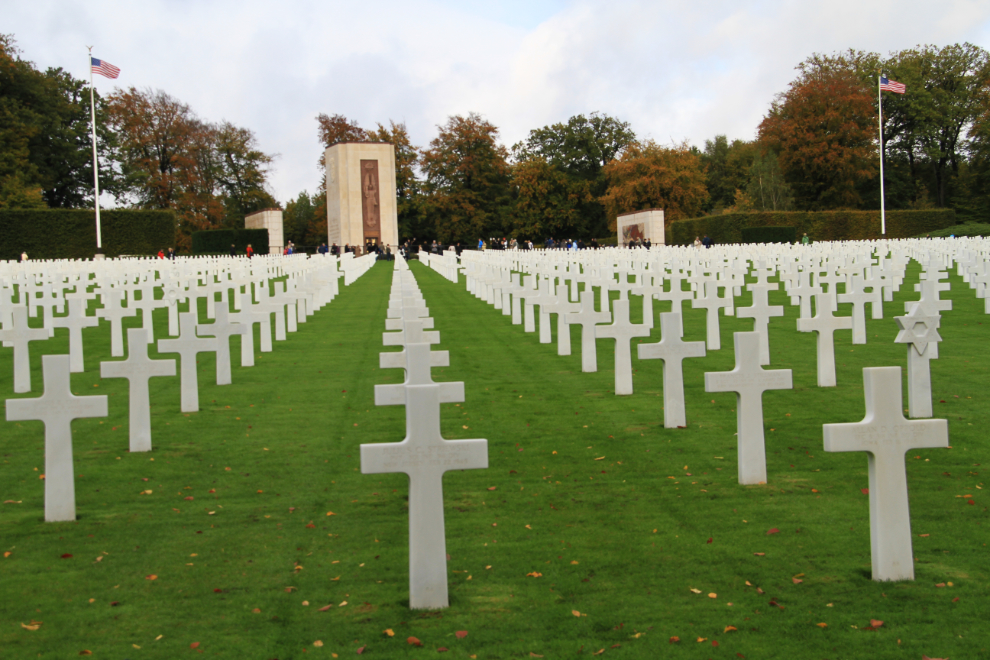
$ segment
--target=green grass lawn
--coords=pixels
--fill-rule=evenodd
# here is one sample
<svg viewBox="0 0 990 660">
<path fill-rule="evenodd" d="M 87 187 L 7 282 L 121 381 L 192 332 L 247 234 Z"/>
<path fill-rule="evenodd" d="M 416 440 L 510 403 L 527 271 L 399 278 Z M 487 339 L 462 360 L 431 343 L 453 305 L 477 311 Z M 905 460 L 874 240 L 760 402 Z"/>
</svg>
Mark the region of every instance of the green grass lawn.
<svg viewBox="0 0 990 660">
<path fill-rule="evenodd" d="M 217 388 L 210 355 L 200 355 L 200 413 L 180 413 L 178 378 L 151 379 L 153 453 L 127 453 L 127 380 L 99 378 L 99 361 L 109 355 L 109 326 L 86 330 L 86 372 L 71 376 L 75 394 L 109 394 L 110 416 L 73 423 L 78 521 L 43 523 L 43 424 L 0 422 L 0 502 L 0 533 L 0 658 L 69 658 L 90 650 L 94 658 L 227 658 L 436 657 L 491 659 L 592 656 L 623 658 L 978 658 L 988 654 L 988 518 L 981 463 L 990 462 L 986 440 L 988 367 L 984 305 L 958 277 L 951 276 L 954 310 L 942 316 L 940 358 L 931 364 L 935 414 L 950 419 L 950 449 L 911 451 L 907 459 L 917 580 L 904 584 L 871 581 L 866 455 L 823 453 L 821 424 L 860 421 L 864 414 L 862 367 L 906 364 L 906 346 L 893 344 L 904 300 L 915 299 L 916 267 L 880 321 L 868 320 L 869 345 L 852 347 L 850 331 L 836 332 L 837 388 L 816 387 L 815 335 L 795 332 L 796 306 L 770 323 L 772 367 L 793 369 L 794 389 L 764 395 L 769 483 L 744 487 L 736 483 L 734 394 L 705 394 L 702 373 L 733 368 L 732 332 L 752 330 L 750 319 L 722 318 L 722 350 L 684 363 L 688 429 L 666 430 L 662 424 L 661 362 L 633 360 L 635 395 L 614 397 L 611 342 L 599 341 L 599 373 L 580 373 L 579 329 L 572 327 L 574 354 L 566 358 L 464 290 L 414 261 L 412 266 L 451 361 L 432 372 L 436 381 L 465 381 L 466 402 L 441 406 L 445 438 L 488 438 L 490 469 L 448 473 L 444 481 L 450 608 L 440 611 L 408 610 L 407 477 L 360 474 L 359 444 L 401 441 L 405 432 L 403 407 L 374 407 L 374 384 L 401 382 L 401 371 L 377 369 L 392 266 L 381 262 L 249 369 L 240 368 L 237 339 L 232 342 L 234 384 Z M 67 352 L 67 335 L 60 329 L 54 340 L 32 344 L 33 397 L 41 392 L 41 354 Z M 685 309 L 685 340 L 705 339 L 704 310 Z M 12 351 L 0 350 L 0 386 L 12 397 Z M 159 310 L 157 339 L 165 336 L 167 316 Z"/>
</svg>

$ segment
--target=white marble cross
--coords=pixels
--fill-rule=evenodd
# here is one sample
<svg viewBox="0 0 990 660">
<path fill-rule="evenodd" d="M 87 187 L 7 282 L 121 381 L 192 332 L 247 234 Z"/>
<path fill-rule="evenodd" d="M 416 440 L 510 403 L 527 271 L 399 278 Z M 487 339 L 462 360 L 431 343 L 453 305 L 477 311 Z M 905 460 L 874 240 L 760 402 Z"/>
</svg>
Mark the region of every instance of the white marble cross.
<svg viewBox="0 0 990 660">
<path fill-rule="evenodd" d="M 768 296 L 768 290 L 777 290 L 778 283 L 747 284 L 747 289 L 752 292 L 752 307 L 736 308 L 736 318 L 754 318 L 754 331 L 759 337 L 759 365 L 770 365 L 770 357 L 768 331 L 768 322 L 771 317 L 785 316 L 783 306 L 769 305 Z"/>
<path fill-rule="evenodd" d="M 557 354 L 560 356 L 567 356 L 571 355 L 571 342 L 570 329 L 568 317 L 580 311 L 581 307 L 580 303 L 570 302 L 568 298 L 568 287 L 563 284 L 558 287 L 557 295 L 558 300 L 553 312 L 557 314 L 557 339 L 558 349 Z"/>
<path fill-rule="evenodd" d="M 361 444 L 361 469 L 364 474 L 403 472 L 409 476 L 409 526 L 410 608 L 415 609 L 431 609 L 448 607 L 448 600 L 442 478 L 446 471 L 488 468 L 488 448 L 486 439 L 444 440 L 440 432 L 440 403 L 464 402 L 464 382 L 434 383 L 430 375 L 430 344 L 419 343 L 405 345 L 407 381 L 400 385 L 376 385 L 375 390 L 375 405 L 406 405 L 406 438 L 400 443 Z"/>
<path fill-rule="evenodd" d="M 852 314 L 852 341 L 854 345 L 867 343 L 867 338 L 865 320 L 865 303 L 872 301 L 875 297 L 879 297 L 879 292 L 872 294 L 865 291 L 863 285 L 863 281 L 860 276 L 853 274 L 847 284 L 847 293 L 839 294 L 836 300 L 840 303 L 849 303 L 853 305 Z"/>
<path fill-rule="evenodd" d="M 705 374 L 705 388 L 707 392 L 735 392 L 737 396 L 738 476 L 739 484 L 754 484 L 767 483 L 762 397 L 766 390 L 789 389 L 793 387 L 791 369 L 765 370 L 761 368 L 759 358 L 760 334 L 753 332 L 736 332 L 734 336 L 735 358 L 735 369 L 727 372 L 710 372 Z"/>
<path fill-rule="evenodd" d="M 667 300 L 671 301 L 671 311 L 675 313 L 682 313 L 682 302 L 685 300 L 694 300 L 694 292 L 690 290 L 685 291 L 682 287 L 682 278 L 676 271 L 669 279 L 671 288 L 669 292 L 659 291 L 653 295 L 657 300 Z"/>
<path fill-rule="evenodd" d="M 597 372 L 597 349 L 595 328 L 597 324 L 605 323 L 611 320 L 611 314 L 605 311 L 599 312 L 595 311 L 595 298 L 593 290 L 587 289 L 581 293 L 581 311 L 570 314 L 566 317 L 568 325 L 580 325 L 582 329 L 581 339 L 582 351 L 582 372 L 588 373 Z"/>
<path fill-rule="evenodd" d="M 215 322 L 211 324 L 196 324 L 196 330 L 199 336 L 216 337 L 217 341 L 216 358 L 216 385 L 227 385 L 232 383 L 231 365 L 229 340 L 232 335 L 241 335 L 244 342 L 243 336 L 249 333 L 253 335 L 253 328 L 241 323 L 231 322 L 227 301 L 222 301 L 215 306 L 214 313 Z"/>
<path fill-rule="evenodd" d="M 633 388 L 630 341 L 637 337 L 646 337 L 650 336 L 650 330 L 643 324 L 632 324 L 629 319 L 629 300 L 618 299 L 613 302 L 613 311 L 614 319 L 612 324 L 595 326 L 596 338 L 606 338 L 615 340 L 614 360 L 615 374 L 615 395 L 632 395 Z"/>
<path fill-rule="evenodd" d="M 941 338 L 937 330 L 940 324 L 940 315 L 926 315 L 919 304 L 915 302 L 908 315 L 894 318 L 901 330 L 895 339 L 895 343 L 908 343 L 908 384 L 909 416 L 913 418 L 933 417 L 930 365 L 934 350 Z"/>
<path fill-rule="evenodd" d="M 182 412 L 197 412 L 199 408 L 199 398 L 196 355 L 201 352 L 216 352 L 218 348 L 218 340 L 214 338 L 201 338 L 196 335 L 197 316 L 196 312 L 185 312 L 180 315 L 180 336 L 176 339 L 163 339 L 158 341 L 158 350 L 162 353 L 178 353 L 180 357 L 180 378 L 181 404 L 180 408 Z"/>
<path fill-rule="evenodd" d="M 661 342 L 638 345 L 638 359 L 662 359 L 663 363 L 664 428 L 676 428 L 686 426 L 686 419 L 682 364 L 683 358 L 706 357 L 705 342 L 683 342 L 682 320 L 680 314 L 671 312 L 660 314 L 661 332 Z"/>
<path fill-rule="evenodd" d="M 948 447 L 948 421 L 943 419 L 925 420 L 906 420 L 902 412 L 901 367 L 863 368 L 866 411 L 863 421 L 855 423 L 827 424 L 823 426 L 824 450 L 830 452 L 864 451 L 868 453 L 869 493 L 873 579 L 877 581 L 914 580 L 914 573 L 908 493 L 904 453 L 910 449 Z"/>
<path fill-rule="evenodd" d="M 49 522 L 74 521 L 76 516 L 71 423 L 73 419 L 108 416 L 107 396 L 74 396 L 70 389 L 70 357 L 63 355 L 47 355 L 42 358 L 45 391 L 41 397 L 30 399 L 7 399 L 6 404 L 6 417 L 8 421 L 41 420 L 45 425 L 45 520 Z"/>
<path fill-rule="evenodd" d="M 88 327 L 97 327 L 99 320 L 95 317 L 86 316 L 87 299 L 81 297 L 68 299 L 68 315 L 63 317 L 52 317 L 52 323 L 53 327 L 64 327 L 69 329 L 69 347 L 70 371 L 74 373 L 80 373 L 84 371 L 84 362 L 82 329 Z"/>
<path fill-rule="evenodd" d="M 817 332 L 817 383 L 819 387 L 836 387 L 835 361 L 834 356 L 834 331 L 839 330 L 851 330 L 853 326 L 852 317 L 837 317 L 833 315 L 836 304 L 834 293 L 817 293 L 816 298 L 816 315 L 811 318 L 797 318 L 797 331 L 802 332 Z"/>
<path fill-rule="evenodd" d="M 124 353 L 122 323 L 122 318 L 136 316 L 137 310 L 133 308 L 123 307 L 124 290 L 120 289 L 111 289 L 102 296 L 104 308 L 97 310 L 96 315 L 109 321 L 111 328 L 111 357 L 122 357 Z"/>
<path fill-rule="evenodd" d="M 718 314 L 719 309 L 732 307 L 731 295 L 727 287 L 727 298 L 718 297 L 718 283 L 714 280 L 705 280 L 701 282 L 704 295 L 692 300 L 692 308 L 706 308 L 706 341 L 708 350 L 720 350 L 720 327 Z"/>
<path fill-rule="evenodd" d="M 34 329 L 29 326 L 27 308 L 23 306 L 16 306 L 11 311 L 12 317 L 11 328 L 0 331 L 0 338 L 5 344 L 13 347 L 14 356 L 13 365 L 13 381 L 15 393 L 23 393 L 31 391 L 31 379 L 29 342 L 49 339 L 48 331 L 42 328 Z"/>
<path fill-rule="evenodd" d="M 176 372 L 175 360 L 151 360 L 147 354 L 149 341 L 148 332 L 143 328 L 129 328 L 128 333 L 128 357 L 125 361 L 101 362 L 101 378 L 126 378 L 129 382 L 129 449 L 131 453 L 152 451 L 151 437 L 149 383 L 150 377 L 161 376 L 174 376 Z"/>
</svg>

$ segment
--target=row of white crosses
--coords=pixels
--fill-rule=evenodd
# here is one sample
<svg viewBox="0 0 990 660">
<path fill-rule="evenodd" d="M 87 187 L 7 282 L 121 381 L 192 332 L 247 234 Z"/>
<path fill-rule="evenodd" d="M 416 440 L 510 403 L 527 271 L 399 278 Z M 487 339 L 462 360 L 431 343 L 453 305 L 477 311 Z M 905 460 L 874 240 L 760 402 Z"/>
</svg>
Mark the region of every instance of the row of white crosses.
<svg viewBox="0 0 990 660">
<path fill-rule="evenodd" d="M 872 564 L 874 580 L 901 580 L 914 578 L 904 454 L 911 448 L 948 446 L 947 420 L 910 420 L 903 418 L 900 367 L 864 368 L 867 416 L 859 423 L 824 425 L 825 451 L 866 451 L 869 461 Z M 871 303 L 873 318 L 882 318 L 882 300 L 889 301 L 902 282 L 905 262 L 902 252 L 887 260 L 882 250 L 879 262 L 871 267 L 843 266 L 815 277 L 830 290 L 810 286 L 811 269 L 777 273 L 789 286 L 787 293 L 801 306 L 798 331 L 818 332 L 818 384 L 822 387 L 835 386 L 833 332 L 840 329 L 852 330 L 854 343 L 866 343 L 864 304 Z M 761 266 L 756 269 L 757 282 L 746 287 L 753 292 L 753 306 L 738 310 L 738 316 L 754 318 L 755 331 L 734 333 L 736 364 L 731 372 L 705 373 L 705 391 L 732 391 L 737 395 L 738 479 L 741 484 L 764 484 L 767 478 L 762 403 L 763 391 L 793 388 L 791 370 L 763 370 L 769 362 L 766 328 L 769 317 L 783 315 L 783 309 L 769 306 L 766 292 L 777 289 L 777 284 L 765 281 L 770 269 Z M 895 341 L 908 344 L 909 416 L 928 417 L 932 416 L 929 360 L 937 356 L 939 311 L 951 308 L 951 301 L 939 301 L 939 292 L 950 286 L 939 282 L 946 260 L 926 256 L 922 281 L 915 287 L 922 299 L 906 303 L 907 316 L 895 318 L 901 330 Z M 661 343 L 639 345 L 639 359 L 664 359 L 664 427 L 684 426 L 683 382 L 680 369 L 682 359 L 706 355 L 703 342 L 684 342 L 679 313 L 661 313 Z M 573 317 L 596 331 L 596 336 L 616 339 L 616 394 L 631 393 L 631 376 L 619 359 L 627 357 L 630 338 L 650 335 L 645 322 L 638 328 L 628 320 L 628 301 L 622 298 L 613 303 L 615 315 L 611 326 L 597 325 L 611 317 L 606 311 L 595 312 L 592 293 L 582 293 L 582 309 Z M 478 291 L 506 279 L 468 262 L 468 286 Z M 708 349 L 713 349 L 712 310 L 717 314 L 717 283 L 701 280 L 708 307 Z M 968 266 L 974 286 L 990 282 L 987 266 Z M 852 317 L 834 317 L 837 302 L 853 304 Z M 845 281 L 846 292 L 838 294 L 835 286 Z M 812 296 L 816 303 L 817 315 L 810 317 Z M 650 306 L 644 291 L 644 319 Z M 523 285 L 518 293 L 524 296 L 532 289 Z M 725 296 L 731 300 L 731 283 Z M 985 250 L 983 264 L 990 262 Z"/>
<path fill-rule="evenodd" d="M 406 405 L 406 436 L 401 443 L 361 444 L 361 471 L 366 474 L 401 472 L 409 476 L 409 558 L 410 604 L 411 609 L 448 607 L 447 573 L 442 481 L 444 473 L 451 470 L 488 468 L 488 449 L 486 439 L 444 440 L 440 432 L 440 404 L 465 401 L 463 382 L 434 383 L 430 368 L 450 365 L 448 351 L 431 351 L 431 345 L 439 343 L 439 332 L 426 330 L 433 327 L 433 321 L 413 277 L 401 255 L 397 254 L 386 323 L 386 329 L 399 331 L 383 333 L 383 345 L 401 346 L 403 351 L 380 353 L 380 368 L 401 368 L 405 370 L 404 383 L 395 385 L 376 385 L 375 390 L 375 405 Z"/>
<path fill-rule="evenodd" d="M 25 308 L 31 317 L 43 309 L 49 338 L 57 326 L 69 329 L 70 363 L 73 374 L 84 370 L 82 329 L 96 326 L 100 317 L 111 325 L 111 357 L 124 356 L 123 319 L 141 313 L 143 327 L 154 341 L 153 311 L 166 306 L 169 318 L 169 335 L 179 335 L 179 304 L 189 300 L 189 309 L 196 309 L 198 299 L 206 298 L 207 319 L 214 319 L 217 303 L 231 302 L 239 317 L 230 320 L 244 323 L 250 315 L 262 328 L 262 352 L 271 351 L 271 329 L 262 322 L 275 316 L 275 340 L 285 340 L 286 329 L 291 332 L 338 292 L 337 280 L 346 274 L 338 271 L 336 258 L 328 256 L 312 259 L 300 255 L 292 257 L 259 257 L 252 260 L 225 258 L 163 260 L 141 259 L 108 260 L 96 262 L 33 262 L 0 265 L 0 325 L 4 330 L 27 335 L 26 341 L 4 340 L 4 345 L 18 344 L 18 357 L 26 360 L 27 342 L 47 338 L 30 330 L 26 318 L 15 314 L 16 309 Z M 287 276 L 287 282 L 272 296 L 267 295 L 269 279 Z M 23 373 L 15 379 L 15 392 L 30 391 L 30 378 Z M 88 301 L 99 298 L 104 306 L 96 310 L 96 316 L 87 315 Z M 62 310 L 68 301 L 67 316 L 54 316 L 53 312 Z M 248 358 L 247 347 L 242 347 L 242 357 Z"/>
<path fill-rule="evenodd" d="M 76 516 L 71 423 L 74 419 L 108 416 L 107 396 L 76 396 L 69 390 L 73 359 L 71 354 L 42 356 L 44 391 L 39 398 L 6 400 L 7 421 L 40 420 L 45 423 L 45 521 L 73 521 Z M 250 314 L 251 303 L 240 313 L 244 320 L 234 323 L 224 301 L 213 309 L 214 324 L 198 324 L 196 310 L 180 314 L 179 338 L 158 340 L 159 352 L 179 352 L 181 364 L 181 396 L 183 413 L 198 410 L 198 383 L 196 375 L 196 354 L 207 351 L 217 352 L 217 385 L 231 384 L 229 337 L 233 334 L 252 337 L 251 324 L 258 322 L 270 328 L 271 308 L 263 308 L 259 317 Z M 147 328 L 130 328 L 127 332 L 127 360 L 100 362 L 101 378 L 126 378 L 129 382 L 129 452 L 146 452 L 152 449 L 149 381 L 151 377 L 174 376 L 176 371 L 175 359 L 153 360 L 147 355 L 151 337 Z M 16 392 L 31 391 L 26 342 L 48 339 L 48 330 L 30 328 L 27 321 L 28 305 L 16 305 L 10 311 L 10 327 L 0 332 L 0 337 L 14 347 L 14 379 Z M 323 262 L 320 269 L 293 268 L 296 275 L 282 293 L 294 292 L 309 316 L 333 298 L 336 276 L 322 279 L 312 274 L 327 265 Z M 253 343 L 241 342 L 250 346 L 250 361 L 242 351 L 242 366 L 253 366 Z M 116 262 L 109 260 L 95 264 L 113 267 Z M 70 313 L 74 302 L 82 298 L 69 298 Z M 304 314 L 300 314 L 292 320 L 305 321 Z"/>
</svg>

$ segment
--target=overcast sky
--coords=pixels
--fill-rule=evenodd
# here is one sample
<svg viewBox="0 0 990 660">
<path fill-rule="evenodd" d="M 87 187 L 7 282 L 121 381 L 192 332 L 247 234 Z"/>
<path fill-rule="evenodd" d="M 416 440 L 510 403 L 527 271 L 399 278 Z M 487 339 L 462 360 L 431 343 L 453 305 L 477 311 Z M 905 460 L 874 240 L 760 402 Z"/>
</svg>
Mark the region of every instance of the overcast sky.
<svg viewBox="0 0 990 660">
<path fill-rule="evenodd" d="M 629 122 L 637 135 L 667 143 L 686 140 L 699 146 L 716 134 L 751 140 L 771 100 L 794 76 L 794 66 L 814 52 L 829 53 L 850 48 L 886 53 L 924 43 L 943 45 L 966 41 L 985 47 L 990 46 L 990 3 L 986 0 L 859 0 L 743 2 L 510 0 L 392 1 L 143 0 L 139 2 L 4 0 L 0 32 L 13 33 L 23 53 L 41 69 L 60 66 L 80 78 L 89 78 L 87 49 L 122 69 L 117 81 L 96 77 L 97 89 L 106 94 L 116 86 L 161 89 L 189 104 L 204 121 L 226 120 L 253 130 L 263 151 L 278 154 L 270 180 L 273 194 L 283 203 L 303 190 L 315 192 L 319 181 L 316 115 L 340 113 L 368 128 L 393 120 L 406 122 L 415 145 L 426 146 L 449 115 L 479 112 L 498 127 L 507 147 L 524 138 L 530 130 L 596 110 Z"/>
</svg>

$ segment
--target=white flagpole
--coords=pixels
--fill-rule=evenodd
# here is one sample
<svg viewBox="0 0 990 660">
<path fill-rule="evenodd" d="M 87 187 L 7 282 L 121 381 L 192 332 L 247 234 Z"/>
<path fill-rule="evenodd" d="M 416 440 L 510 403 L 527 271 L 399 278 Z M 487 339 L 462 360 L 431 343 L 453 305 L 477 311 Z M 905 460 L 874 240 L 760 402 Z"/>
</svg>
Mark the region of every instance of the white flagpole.
<svg viewBox="0 0 990 660">
<path fill-rule="evenodd" d="M 882 92 L 880 88 L 882 76 L 878 75 L 878 95 L 879 135 L 880 157 L 880 188 L 881 210 L 881 233 L 885 237 L 885 205 L 884 182 L 883 164 L 884 158 L 883 135 L 882 130 Z"/>
<path fill-rule="evenodd" d="M 100 205 L 99 198 L 100 196 L 97 151 L 95 128 L 96 123 L 95 114 L 94 83 L 92 69 L 92 59 L 91 55 L 92 47 L 88 47 L 89 52 L 88 61 L 88 67 L 90 71 L 91 85 L 91 132 L 93 159 L 95 200 L 96 234 L 97 242 L 96 259 L 103 258 L 100 215 Z"/>
</svg>

